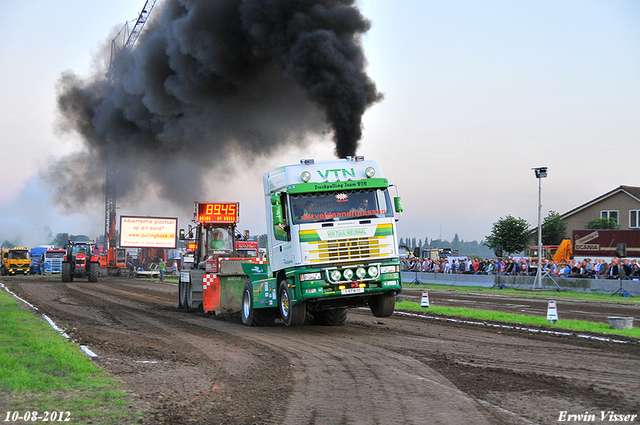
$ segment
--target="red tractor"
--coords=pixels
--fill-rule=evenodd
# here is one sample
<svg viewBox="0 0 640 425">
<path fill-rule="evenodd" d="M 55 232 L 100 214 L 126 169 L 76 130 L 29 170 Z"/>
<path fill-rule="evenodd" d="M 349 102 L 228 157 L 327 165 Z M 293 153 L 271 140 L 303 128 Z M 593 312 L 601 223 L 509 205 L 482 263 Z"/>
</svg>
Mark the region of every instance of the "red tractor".
<svg viewBox="0 0 640 425">
<path fill-rule="evenodd" d="M 87 276 L 89 282 L 97 282 L 99 270 L 99 259 L 93 242 L 85 241 L 69 241 L 66 247 L 66 252 L 63 259 L 62 266 L 61 277 L 63 282 L 72 282 L 74 277 L 82 278 Z"/>
</svg>

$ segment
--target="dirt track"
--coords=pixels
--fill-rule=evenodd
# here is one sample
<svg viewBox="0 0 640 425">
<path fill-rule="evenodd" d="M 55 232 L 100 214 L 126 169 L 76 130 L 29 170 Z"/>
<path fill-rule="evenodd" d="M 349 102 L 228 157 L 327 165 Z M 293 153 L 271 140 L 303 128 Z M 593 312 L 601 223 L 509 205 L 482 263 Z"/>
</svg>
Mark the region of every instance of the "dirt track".
<svg viewBox="0 0 640 425">
<path fill-rule="evenodd" d="M 61 283 L 58 277 L 29 277 L 4 278 L 6 287 L 47 314 L 77 342 L 97 353 L 96 363 L 120 380 L 136 401 L 132 408 L 145 414 L 144 424 L 264 424 L 462 424 L 503 424 L 556 423 L 564 410 L 568 416 L 595 412 L 598 423 L 602 411 L 640 415 L 639 371 L 640 367 L 640 344 L 634 340 L 615 343 L 583 338 L 575 335 L 556 335 L 399 315 L 379 320 L 366 310 L 351 310 L 345 327 L 327 327 L 307 325 L 287 329 L 279 320 L 270 328 L 242 327 L 238 317 L 208 317 L 175 309 L 177 286 L 125 279 L 105 278 L 97 283 L 79 282 Z M 492 303 L 486 296 L 465 295 L 479 304 Z M 510 298 L 505 304 L 525 305 L 523 300 Z M 615 315 L 615 306 L 605 305 L 605 310 Z"/>
</svg>

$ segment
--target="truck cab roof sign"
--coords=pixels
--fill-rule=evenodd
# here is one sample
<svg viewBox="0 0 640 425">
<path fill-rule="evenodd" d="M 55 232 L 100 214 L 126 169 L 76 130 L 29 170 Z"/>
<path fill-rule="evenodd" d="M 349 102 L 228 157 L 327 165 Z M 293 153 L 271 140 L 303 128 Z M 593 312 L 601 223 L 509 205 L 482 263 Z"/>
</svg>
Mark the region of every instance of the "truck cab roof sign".
<svg viewBox="0 0 640 425">
<path fill-rule="evenodd" d="M 321 192 L 341 190 L 387 188 L 389 185 L 387 179 L 370 179 L 368 180 L 348 181 L 332 182 L 310 183 L 306 183 L 294 184 L 287 186 L 287 192 L 291 194 L 315 192 Z"/>
</svg>

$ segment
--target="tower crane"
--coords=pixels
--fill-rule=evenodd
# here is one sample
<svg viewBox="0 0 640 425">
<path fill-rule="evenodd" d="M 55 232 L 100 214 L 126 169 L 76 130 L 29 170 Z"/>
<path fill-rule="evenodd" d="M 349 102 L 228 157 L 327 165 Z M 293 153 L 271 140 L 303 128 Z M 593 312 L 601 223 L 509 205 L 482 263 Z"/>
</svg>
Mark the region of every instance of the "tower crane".
<svg viewBox="0 0 640 425">
<path fill-rule="evenodd" d="M 105 229 L 104 236 L 106 240 L 106 255 L 101 256 L 101 266 L 109 269 L 118 269 L 125 266 L 124 250 L 118 255 L 116 236 L 116 159 L 107 153 L 106 168 L 105 195 Z M 129 23 L 134 21 L 128 21 L 114 38 L 111 44 L 110 66 L 106 76 L 110 83 L 115 84 L 119 78 L 115 65 L 119 57 L 125 53 L 131 51 L 151 13 L 152 10 L 157 0 L 146 0 L 142 10 L 136 20 L 132 30 L 129 32 Z M 120 45 L 118 40 L 122 40 L 125 42 Z"/>
<path fill-rule="evenodd" d="M 133 29 L 129 32 L 129 24 L 134 21 L 128 21 L 114 38 L 111 44 L 110 66 L 106 75 L 110 82 L 114 83 L 117 80 L 118 76 L 115 70 L 115 62 L 121 53 L 130 51 L 137 40 L 145 25 L 157 0 L 146 0 L 143 8 L 135 22 Z M 118 42 L 120 38 L 124 41 L 121 46 Z"/>
</svg>

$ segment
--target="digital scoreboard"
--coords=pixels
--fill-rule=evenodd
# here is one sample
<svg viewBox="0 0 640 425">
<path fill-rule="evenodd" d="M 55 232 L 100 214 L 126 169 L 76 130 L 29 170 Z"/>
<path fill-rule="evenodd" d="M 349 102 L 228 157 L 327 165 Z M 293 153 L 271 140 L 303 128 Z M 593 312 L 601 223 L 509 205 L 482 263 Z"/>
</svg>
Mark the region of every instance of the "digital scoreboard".
<svg viewBox="0 0 640 425">
<path fill-rule="evenodd" d="M 225 203 L 214 202 L 210 203 L 197 203 L 196 207 L 197 217 L 197 221 L 201 223 L 237 223 L 239 215 L 239 203 Z"/>
</svg>

